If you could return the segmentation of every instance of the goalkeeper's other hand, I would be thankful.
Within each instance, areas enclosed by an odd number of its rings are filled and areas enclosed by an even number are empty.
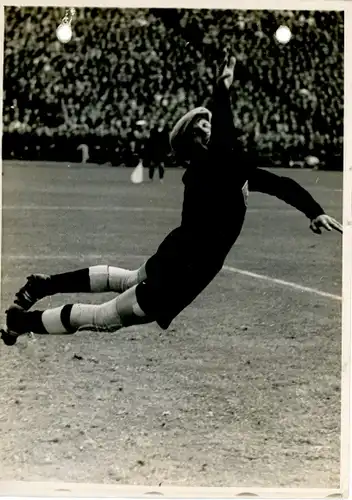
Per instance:
[[[328,215],[324,214],[323,214],[312,220],[311,219],[310,228],[314,233],[318,234],[322,234],[322,229],[327,229],[325,230],[329,231],[335,230],[341,233],[343,232],[343,226],[336,220],[332,217]]]

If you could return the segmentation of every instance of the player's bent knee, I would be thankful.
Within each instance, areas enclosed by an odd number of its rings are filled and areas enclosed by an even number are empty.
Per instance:
[[[134,325],[150,323],[154,321],[153,317],[145,313],[145,312],[141,307],[138,301],[136,293],[137,287],[140,285],[135,285],[135,286],[123,293],[118,299],[117,303],[117,307],[118,313],[122,320],[124,326],[130,326]]]
[[[122,318],[117,314],[116,302],[117,298],[110,301],[95,307],[94,312],[93,324],[97,329],[109,332],[117,331],[123,327]]]
[[[138,303],[136,295],[136,286],[135,286],[108,302],[102,304],[94,307],[94,318],[93,322],[95,326],[106,331],[115,331],[123,327],[149,323],[154,320],[142,310]]]

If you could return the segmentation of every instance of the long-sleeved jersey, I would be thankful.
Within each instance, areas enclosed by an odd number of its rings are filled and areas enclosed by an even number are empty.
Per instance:
[[[213,97],[211,137],[207,147],[198,148],[196,156],[192,154],[190,164],[183,178],[184,188],[184,200],[182,210],[181,224],[166,237],[155,253],[146,263],[147,281],[137,289],[137,297],[140,305],[147,314],[155,317],[161,328],[167,328],[173,319],[203,291],[222,268],[225,258],[241,232],[246,212],[246,206],[243,187],[249,176],[249,172],[245,163],[236,164],[237,149],[236,144],[236,131],[234,126],[229,93],[225,86],[221,84],[215,88]],[[219,168],[219,174],[214,182],[214,168]]]
[[[229,94],[224,87],[218,87],[214,93],[211,140],[207,148],[199,150],[196,157],[192,156],[191,162],[183,178],[184,187],[184,198],[180,225],[167,236],[154,254],[146,263],[147,281],[137,286],[137,299],[142,309],[150,316],[154,317],[160,327],[166,329],[177,315],[186,307],[204,290],[220,271],[231,248],[236,241],[242,229],[246,212],[246,188],[275,196],[292,205],[312,219],[325,212],[307,191],[294,181],[261,169],[255,169],[252,161],[248,162],[238,146],[236,132],[233,121]]]
[[[324,210],[314,199],[308,191],[295,181],[285,176],[280,176],[272,172],[259,168],[252,170],[248,183],[248,190],[254,192],[260,192],[274,196],[297,209],[307,216],[311,221],[320,215],[324,214]]]
[[[189,165],[183,177],[184,193],[180,229],[190,240],[194,239],[192,246],[195,250],[206,243],[207,247],[211,247],[214,265],[221,266],[220,262],[224,259],[240,233],[245,218],[246,208],[243,187],[250,175],[253,168],[243,161],[239,155],[240,148],[237,142],[237,134],[234,124],[230,96],[224,84],[216,87],[214,92],[212,106],[211,138],[207,147],[199,148],[197,155],[193,155]]]

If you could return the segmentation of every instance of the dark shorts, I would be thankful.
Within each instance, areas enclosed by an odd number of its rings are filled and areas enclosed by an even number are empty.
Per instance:
[[[187,233],[181,228],[177,228],[168,235],[159,247],[157,251],[146,263],[147,280],[137,286],[136,294],[139,305],[146,314],[155,320],[162,329],[167,329],[175,317],[190,304],[194,301],[199,294],[205,289],[220,271],[228,251],[232,245],[212,247],[193,233]]]

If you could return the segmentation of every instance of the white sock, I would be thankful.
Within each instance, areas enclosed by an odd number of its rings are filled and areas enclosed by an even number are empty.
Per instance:
[[[65,334],[85,328],[94,330],[111,332],[116,331],[124,327],[140,324],[148,323],[153,320],[148,318],[142,310],[139,305],[136,298],[136,285],[117,297],[100,305],[80,304],[75,304],[71,306],[63,306],[51,309],[45,310],[42,315],[42,322],[45,329],[49,334]],[[65,308],[70,308],[69,316],[66,317],[66,326],[63,322],[63,312]]]
[[[143,266],[136,270],[128,270],[117,267],[105,265],[98,265],[89,267],[90,285],[91,291],[94,293],[113,291],[111,292],[121,293],[143,281],[146,279],[145,267]]]
[[[123,327],[121,318],[117,310],[116,304],[117,302],[117,298],[112,299],[112,300],[100,305],[76,304],[73,305],[70,316],[70,325],[76,330],[87,328],[102,331],[116,331]]]
[[[65,306],[61,306],[59,307],[45,310],[41,316],[41,320],[46,331],[50,334],[64,334],[69,332],[65,327],[62,322],[62,312]]]

